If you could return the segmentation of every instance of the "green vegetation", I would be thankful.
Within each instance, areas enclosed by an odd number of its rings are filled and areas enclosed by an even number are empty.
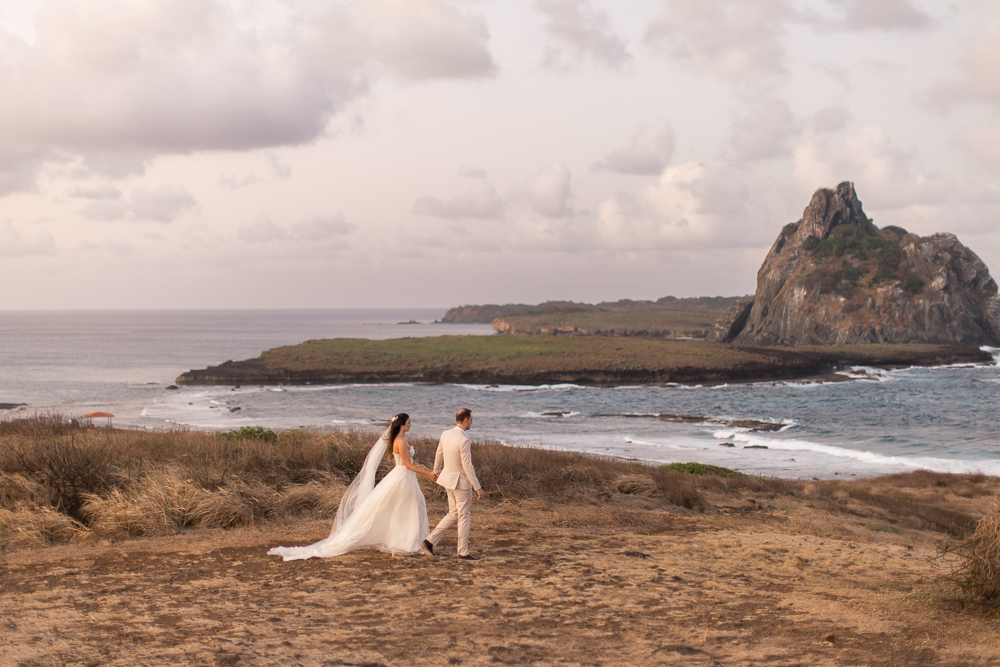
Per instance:
[[[503,317],[502,321],[510,329],[502,330],[511,333],[573,333],[595,335],[639,335],[669,337],[704,337],[719,318],[723,310],[651,308],[639,310],[558,311],[554,312],[537,311]]]
[[[926,283],[921,279],[917,277],[909,277],[906,282],[907,289],[913,294],[919,294],[923,289]]]
[[[223,437],[232,442],[238,442],[244,440],[254,440],[273,443],[278,441],[278,434],[271,430],[258,426],[244,426],[222,434]]]
[[[835,234],[826,239],[820,240],[813,236],[808,237],[802,245],[814,259],[841,259],[840,268],[834,271],[818,273],[821,293],[833,292],[845,298],[853,297],[861,283],[861,279],[868,275],[868,285],[876,286],[885,282],[899,279],[899,267],[904,255],[899,242],[866,235],[852,227],[834,227]],[[911,278],[907,284],[914,280],[919,281],[922,289],[922,280]]]
[[[676,462],[661,467],[669,471],[674,472],[699,476],[706,475],[712,475],[717,477],[743,479],[750,478],[750,476],[724,467],[717,466],[692,462],[683,463]]]
[[[976,348],[940,345],[855,345],[803,348],[751,347],[701,341],[629,337],[528,335],[452,336],[379,340],[355,339],[315,340],[265,351],[258,358],[185,373],[176,380],[182,384],[303,384],[357,382],[466,382],[484,384],[545,384],[566,382],[608,386],[637,383],[732,381],[805,376],[825,372],[834,364],[932,364],[965,361],[990,361],[989,355]]]

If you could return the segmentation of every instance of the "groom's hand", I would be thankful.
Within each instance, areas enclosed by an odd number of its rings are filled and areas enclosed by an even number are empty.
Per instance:
[[[481,488],[476,490],[478,500],[483,500],[484,498],[484,494]]]

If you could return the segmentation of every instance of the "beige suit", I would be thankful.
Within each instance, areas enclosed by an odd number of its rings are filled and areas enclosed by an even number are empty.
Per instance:
[[[434,471],[438,476],[437,483],[446,489],[449,502],[449,512],[439,523],[427,539],[431,544],[436,545],[444,532],[457,522],[458,526],[458,555],[469,555],[469,536],[471,525],[471,513],[473,492],[481,489],[472,461],[471,452],[471,442],[465,431],[457,426],[442,433],[435,456]]]

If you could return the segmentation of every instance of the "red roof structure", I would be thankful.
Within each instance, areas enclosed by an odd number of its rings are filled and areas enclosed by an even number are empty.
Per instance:
[[[102,418],[107,418],[107,426],[111,427],[111,421],[114,415],[108,412],[98,411],[99,412],[94,412],[83,415],[85,419]]]

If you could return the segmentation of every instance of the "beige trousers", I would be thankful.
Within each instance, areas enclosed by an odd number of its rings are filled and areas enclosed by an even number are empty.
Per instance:
[[[457,522],[457,547],[458,555],[463,556],[469,554],[469,539],[471,524],[471,518],[472,502],[474,491],[470,489],[446,489],[449,503],[449,512],[438,524],[427,539],[430,543],[436,546],[444,532]]]

